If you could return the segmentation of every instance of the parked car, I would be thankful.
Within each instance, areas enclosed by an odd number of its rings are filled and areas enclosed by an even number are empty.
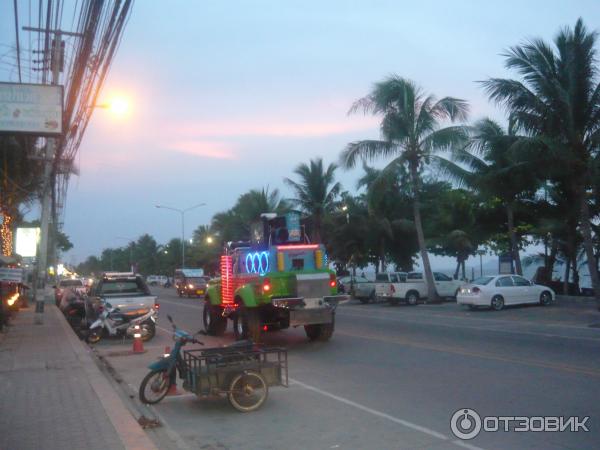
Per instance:
[[[338,292],[352,295],[363,303],[367,303],[375,299],[375,282],[367,279],[366,277],[361,276],[357,276],[353,278],[350,276],[346,276],[338,278]]]
[[[70,278],[66,278],[60,280],[56,286],[54,286],[55,292],[55,300],[56,306],[60,306],[61,300],[64,293],[67,288],[71,289],[78,293],[85,294],[86,292],[86,287],[81,279],[76,278],[72,279]]]
[[[498,311],[509,305],[533,303],[544,305],[550,305],[555,299],[555,294],[553,290],[546,286],[534,284],[522,276],[514,275],[496,275],[479,277],[468,284],[463,286],[457,296],[457,304],[466,305],[471,309],[481,306],[486,306]]]
[[[134,317],[146,314],[152,308],[158,310],[159,306],[156,296],[152,295],[142,276],[129,272],[105,272],[92,286],[86,304],[86,316],[88,321],[95,320],[100,312],[104,309],[106,303],[110,303],[113,308],[117,308],[125,315]]]
[[[404,302],[410,305],[416,305],[421,300],[427,298],[428,290],[422,272],[411,272],[406,275],[405,281],[389,283],[377,289],[377,297],[388,301],[392,304],[397,304],[400,302]],[[447,298],[455,298],[461,286],[462,282],[454,279],[440,272],[433,272],[436,291],[440,297]]]
[[[386,272],[382,273],[377,273],[375,281],[375,294],[376,300],[385,300],[389,293],[393,284],[401,283],[406,281],[407,273],[405,272]]]
[[[168,284],[169,280],[167,276],[163,275],[148,275],[146,279],[147,284],[151,286],[159,286],[164,287]]]

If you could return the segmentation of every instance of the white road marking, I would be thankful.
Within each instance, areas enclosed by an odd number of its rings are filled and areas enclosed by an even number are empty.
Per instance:
[[[466,444],[458,440],[453,440],[447,436],[434,430],[413,423],[403,419],[392,416],[388,414],[368,407],[348,399],[344,398],[310,385],[291,378],[289,380],[291,384],[295,384],[309,390],[347,405],[358,409],[378,417],[383,418],[395,423],[430,436],[444,441],[448,441],[458,446],[469,448],[472,450],[482,450],[481,448],[468,444]]]

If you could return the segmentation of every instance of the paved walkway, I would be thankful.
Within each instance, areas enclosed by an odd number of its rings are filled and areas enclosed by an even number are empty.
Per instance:
[[[34,325],[34,307],[21,310],[12,321],[11,327],[0,342],[0,449],[36,450],[97,449],[152,449],[156,448],[132,416],[92,359],[87,348],[76,336],[55,306],[47,303],[45,309],[43,325]]]

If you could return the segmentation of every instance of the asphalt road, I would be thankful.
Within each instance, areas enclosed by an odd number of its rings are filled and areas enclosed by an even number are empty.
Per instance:
[[[285,346],[289,349],[290,388],[273,388],[262,410],[248,414],[237,413],[223,398],[198,399],[192,394],[168,397],[154,408],[190,448],[275,449],[440,449],[461,447],[495,449],[570,449],[597,448],[600,441],[600,361],[597,356],[600,345],[600,315],[590,306],[519,307],[499,312],[464,310],[455,304],[392,307],[382,304],[363,305],[353,302],[338,308],[335,337],[328,343],[308,343],[302,328],[267,333],[266,343]],[[472,440],[459,440],[451,433],[450,420],[454,412],[465,408],[474,409],[481,417],[500,416],[588,416],[588,432],[481,432]],[[165,314],[170,314],[181,328],[196,332],[201,326],[202,299],[177,298],[173,290],[157,289],[161,305],[160,329],[156,338],[147,344],[149,362],[171,342]],[[139,360],[114,358],[113,363],[134,389],[147,370]],[[230,324],[224,338],[205,338],[207,345],[221,345],[234,341]]]

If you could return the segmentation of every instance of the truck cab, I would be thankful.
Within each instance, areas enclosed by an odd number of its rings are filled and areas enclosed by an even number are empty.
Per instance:
[[[309,242],[300,226],[299,213],[289,213],[283,216],[264,214],[261,223],[254,224],[250,241],[228,243],[220,260],[221,277],[213,280],[209,284],[203,315],[205,329],[210,334],[219,335],[224,333],[228,319],[232,320],[237,339],[250,339],[258,343],[263,332],[303,326],[309,339],[326,341],[333,335],[335,310],[340,302],[349,300],[349,295],[338,295],[335,273],[328,268],[326,251],[322,244]]]

